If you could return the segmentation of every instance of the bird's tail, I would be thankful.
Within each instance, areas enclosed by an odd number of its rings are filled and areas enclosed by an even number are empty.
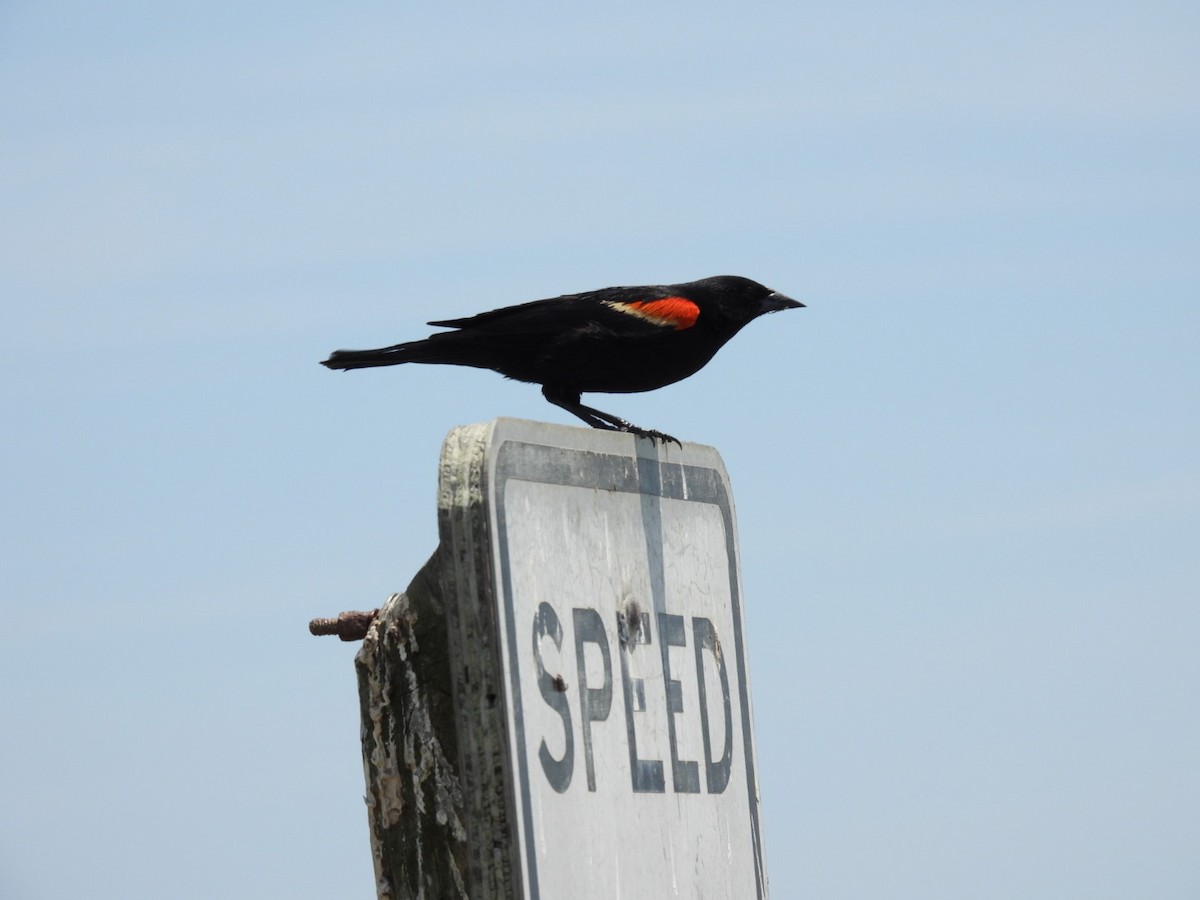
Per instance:
[[[383,348],[368,350],[336,350],[321,364],[331,369],[345,370],[394,365],[411,362],[430,362],[439,361],[431,351],[428,341],[416,341]]]

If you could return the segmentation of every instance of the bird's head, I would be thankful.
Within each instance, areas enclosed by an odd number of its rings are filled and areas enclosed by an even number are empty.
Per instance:
[[[701,319],[719,320],[723,324],[738,329],[761,315],[786,309],[803,308],[804,304],[745,277],[725,275],[702,279],[685,286],[688,290],[685,295],[701,308]]]

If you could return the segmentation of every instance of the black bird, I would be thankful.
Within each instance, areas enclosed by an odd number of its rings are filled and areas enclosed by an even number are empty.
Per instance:
[[[336,350],[322,365],[341,370],[411,363],[447,364],[492,369],[513,380],[541,384],[545,398],[595,428],[625,432],[659,441],[680,441],[659,431],[640,428],[623,419],[580,403],[581,393],[629,393],[653,390],[694,375],[744,326],[762,314],[805,305],[741,276],[717,276],[683,284],[610,288],[529,302],[464,318],[433,321],[428,324],[453,329],[424,339],[373,350]]]

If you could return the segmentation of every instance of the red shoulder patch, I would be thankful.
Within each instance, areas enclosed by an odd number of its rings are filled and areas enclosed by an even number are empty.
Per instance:
[[[695,303],[685,298],[675,296],[649,301],[619,302],[610,300],[607,305],[621,312],[640,318],[657,325],[671,327],[676,330],[683,330],[693,326],[699,317],[700,309]]]

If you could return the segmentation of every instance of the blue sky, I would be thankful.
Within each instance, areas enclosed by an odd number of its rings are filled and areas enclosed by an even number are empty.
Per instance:
[[[89,897],[371,897],[351,647],[308,637],[309,617],[375,605],[406,584],[435,546],[434,479],[439,442],[451,426],[504,415],[567,422],[532,389],[480,371],[412,367],[336,376],[315,364],[333,347],[379,345],[426,334],[425,321],[585,288],[743,273],[807,302],[808,308],[753,324],[694,379],[650,395],[594,399],[601,408],[721,450],[737,494],[769,873],[775,898],[1196,897],[1200,888],[1200,276],[1200,9],[1194,3],[812,4],[408,4],[16,3],[0,6],[0,402],[3,412],[0,551],[0,895],[57,898],[83,878]]]

